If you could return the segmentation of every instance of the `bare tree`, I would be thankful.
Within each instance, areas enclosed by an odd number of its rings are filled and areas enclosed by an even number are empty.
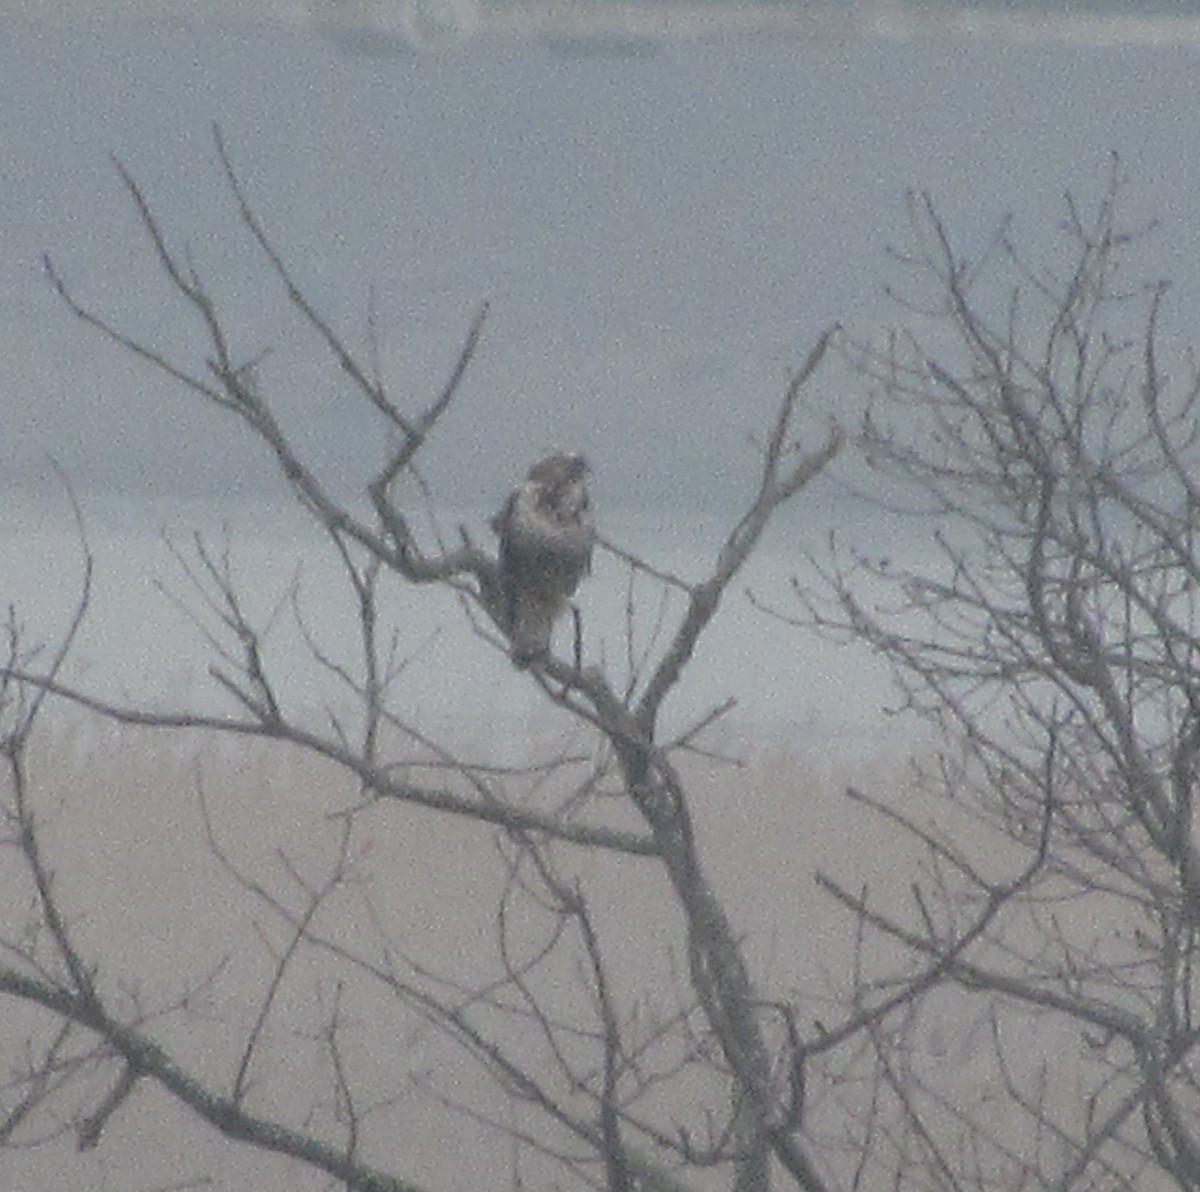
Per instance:
[[[69,309],[84,323],[254,432],[339,559],[353,595],[362,656],[354,669],[312,650],[355,698],[356,718],[332,715],[322,728],[290,713],[227,553],[201,538],[178,553],[215,655],[210,673],[238,708],[228,717],[114,704],[61,681],[57,657],[46,667],[24,657],[16,629],[2,679],[8,841],[21,861],[30,896],[3,926],[0,994],[50,1013],[8,1086],[0,1136],[14,1144],[48,1122],[75,1133],[82,1148],[103,1146],[106,1127],[143,1087],[163,1091],[227,1137],[305,1164],[347,1188],[379,1192],[429,1186],[387,1151],[387,1122],[403,1116],[398,1087],[378,1087],[361,1016],[387,1008],[394,1037],[414,1020],[433,1025],[489,1076],[506,1107],[430,1087],[427,1096],[458,1101],[459,1112],[504,1131],[519,1156],[537,1156],[571,1186],[674,1190],[717,1179],[745,1192],[768,1188],[776,1177],[811,1191],[826,1187],[833,1167],[813,1155],[804,1128],[804,1046],[791,1002],[765,995],[749,969],[742,940],[712,885],[696,832],[684,761],[726,706],[667,736],[661,714],[731,586],[772,520],[838,453],[842,435],[832,429],[813,450],[797,443],[802,397],[832,338],[823,334],[787,386],[765,437],[750,495],[701,582],[684,581],[612,547],[640,577],[675,594],[679,616],[639,655],[632,646],[620,681],[593,665],[546,656],[513,682],[531,682],[591,738],[587,747],[521,768],[468,758],[398,716],[390,700],[405,674],[381,628],[380,576],[455,590],[465,618],[499,649],[506,649],[499,570],[493,550],[464,532],[455,546],[421,534],[399,495],[403,483],[422,491],[417,465],[429,435],[455,399],[484,327],[481,308],[443,390],[415,412],[394,398],[370,357],[360,358],[302,291],[252,206],[218,134],[216,153],[241,223],[289,302],[394,444],[378,468],[360,478],[370,514],[343,503],[303,454],[259,381],[261,352],[239,355],[210,283],[186,253],[174,248],[146,193],[125,166],[117,166],[170,298],[191,315],[198,333],[193,361],[170,356],[121,329],[76,295],[49,258],[46,272]],[[343,799],[320,867],[285,856],[269,873],[242,862],[196,783],[217,879],[254,907],[240,931],[261,938],[251,1009],[224,1020],[228,1060],[211,1070],[171,1043],[171,1026],[220,985],[221,966],[172,1002],[114,980],[79,928],[81,909],[65,894],[29,794],[30,732],[47,696],[59,697],[120,725],[209,732],[294,746],[332,763]],[[422,809],[474,827],[494,843],[493,964],[483,977],[476,959],[436,971],[409,955],[379,906],[364,898],[345,910],[363,879],[354,825],[380,804]],[[613,960],[615,924],[595,907],[605,888],[579,861],[597,856],[662,873],[665,899],[645,915],[681,941],[675,994],[652,1004]],[[319,1024],[289,1045],[316,1057],[297,1104],[274,1110],[270,1043],[290,988],[303,985],[317,998]],[[527,797],[531,789],[554,792],[549,806]],[[520,1165],[495,1183],[524,1181]]]
[[[388,1144],[424,1106],[494,1131],[511,1143],[512,1165],[488,1184],[645,1189],[1140,1189],[1200,1187],[1195,997],[1200,868],[1191,809],[1200,738],[1196,611],[1200,380],[1186,357],[1163,369],[1168,287],[1128,272],[1150,230],[1122,225],[1118,169],[1092,215],[1073,199],[1048,262],[1023,250],[1007,222],[976,261],[961,254],[931,199],[909,198],[911,243],[897,254],[904,330],[866,341],[826,331],[789,382],[763,440],[750,494],[700,581],[685,580],[606,541],[632,577],[668,597],[648,643],[631,628],[620,665],[546,655],[514,675],[577,726],[576,745],[516,766],[434,739],[395,710],[407,673],[386,631],[381,583],[455,591],[465,624],[507,653],[502,579],[492,545],[417,530],[428,494],[418,468],[429,435],[455,400],[485,324],[480,310],[444,388],[416,410],[393,397],[371,352],[359,356],[302,291],[259,218],[218,136],[217,156],[241,223],[284,296],[393,444],[350,505],[321,476],[260,384],[259,350],[240,355],[209,280],[171,240],[138,182],[118,166],[169,295],[196,320],[195,358],[168,357],[90,308],[48,261],[50,280],[77,318],[254,432],[341,565],[360,639],[356,665],[328,656],[297,612],[315,660],[341,683],[354,709],[315,725],[293,711],[226,551],[200,538],[178,552],[232,717],[115,705],[64,681],[63,666],[88,607],[88,550],[77,616],[51,656],[30,649],[13,615],[0,688],[8,852],[22,887],[0,922],[0,986],[26,1045],[2,1089],[0,1144],[17,1147],[68,1133],[86,1150],[110,1146],[108,1126],[155,1089],[228,1137],[357,1189],[432,1189],[453,1182]],[[837,430],[809,451],[797,445],[804,390],[834,344],[872,396],[854,442],[867,466],[861,493],[898,532],[886,558],[841,543],[811,560],[824,584],[797,579],[793,607],[760,601],[775,620],[862,642],[892,663],[904,715],[938,734],[880,789],[850,789],[851,807],[890,836],[903,897],[823,871],[817,881],[844,940],[844,968],[822,1002],[751,963],[754,925],[735,924],[717,884],[690,768],[728,704],[670,732],[662,712],[768,525],[840,451]],[[303,821],[320,846],[255,861],[231,834],[210,794],[215,765],[193,783],[214,886],[231,894],[229,930],[242,945],[175,993],[130,983],[91,935],[36,778],[35,728],[53,696],[112,723],[293,747],[328,764],[331,813]],[[487,954],[415,953],[378,890],[397,883],[363,847],[359,826],[378,811],[435,817],[437,847],[455,869],[487,871],[474,902],[491,929]],[[432,1028],[487,1079],[487,1089],[406,1056],[412,1023]],[[173,1032],[199,1015],[220,1024],[217,1057],[204,1061]],[[658,892],[633,914],[613,893],[650,877]]]
[[[870,1043],[847,1070],[862,1074],[876,1094],[858,1136],[875,1174],[867,1186],[1006,1188],[1200,1188],[1200,1024],[1196,1015],[1200,874],[1193,806],[1200,735],[1197,519],[1200,515],[1200,379],[1190,358],[1172,352],[1172,371],[1162,365],[1168,286],[1132,274],[1150,227],[1130,229],[1121,217],[1118,163],[1094,212],[1068,196],[1059,242],[1032,259],[1007,221],[978,258],[963,255],[928,196],[910,196],[910,243],[896,255],[908,330],[843,348],[873,392],[856,440],[873,472],[865,488],[901,533],[887,558],[835,544],[820,564],[827,582],[820,594],[797,584],[803,614],[775,613],[868,643],[891,662],[907,714],[936,725],[943,743],[919,764],[920,794],[851,792],[862,804],[906,834],[925,857],[906,904],[886,903],[827,874],[820,880],[875,946],[900,949],[891,984],[859,982],[859,1015],[830,1036],[867,1024]],[[929,1032],[939,1023],[959,1032],[956,1072],[932,1063]]]

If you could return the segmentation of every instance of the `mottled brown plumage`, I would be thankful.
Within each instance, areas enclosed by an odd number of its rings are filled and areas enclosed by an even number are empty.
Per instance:
[[[557,451],[537,461],[530,468],[523,484],[512,493],[492,524],[500,539],[500,554],[502,609],[514,661],[523,667],[549,651],[553,626],[590,566],[595,530],[584,479],[589,467],[582,455]]]

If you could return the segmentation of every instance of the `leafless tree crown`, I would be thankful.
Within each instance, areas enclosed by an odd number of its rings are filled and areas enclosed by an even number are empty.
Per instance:
[[[228,1138],[296,1161],[347,1188],[395,1192],[440,1187],[394,1147],[418,1101],[507,1138],[513,1160],[490,1184],[665,1192],[713,1188],[1069,1190],[1200,1188],[1200,1066],[1195,1058],[1200,872],[1192,805],[1200,738],[1196,596],[1200,381],[1189,359],[1164,349],[1167,285],[1130,279],[1148,229],[1125,229],[1118,167],[1094,212],[1069,197],[1050,262],[1028,255],[1008,222],[977,260],[964,257],[929,197],[909,197],[910,241],[894,254],[903,331],[863,338],[825,331],[787,385],[760,448],[748,497],[700,581],[687,581],[602,539],[630,573],[628,649],[621,665],[547,655],[514,674],[575,723],[577,744],[521,765],[470,756],[399,716],[392,698],[406,677],[379,600],[381,575],[456,591],[466,626],[505,651],[500,569],[491,543],[427,533],[400,492],[428,493],[418,469],[423,448],[457,394],[485,326],[481,307],[443,390],[411,410],[304,295],[255,210],[219,136],[216,152],[243,234],[393,446],[361,483],[367,516],[342,502],[304,456],[249,358],[238,357],[208,279],[172,242],[134,175],[117,165],[169,295],[195,319],[198,364],[167,355],[94,311],[47,259],[49,280],[77,318],[254,432],[342,565],[361,642],[355,666],[327,656],[311,634],[313,658],[351,694],[355,715],[331,711],[322,728],[291,714],[225,550],[200,538],[176,553],[213,652],[210,673],[237,709],[230,717],[124,706],[93,697],[62,675],[88,604],[91,565],[86,543],[78,614],[54,652],[32,650],[14,612],[0,678],[5,839],[15,893],[0,921],[0,995],[40,1016],[14,1027],[24,1044],[0,1094],[0,1145],[18,1146],[68,1132],[85,1151],[101,1146],[142,1089],[164,1092]],[[765,605],[764,633],[795,626],[866,644],[893,666],[901,715],[937,730],[906,771],[847,791],[850,809],[893,846],[866,887],[826,869],[816,874],[817,910],[844,933],[844,966],[822,991],[783,985],[751,961],[755,924],[735,924],[712,873],[722,833],[707,831],[688,760],[713,760],[706,734],[732,706],[721,703],[684,730],[666,733],[662,712],[768,525],[844,447],[840,430],[800,447],[803,395],[832,347],[870,394],[869,411],[847,440],[865,469],[861,491],[900,532],[885,558],[833,538],[786,606]],[[194,782],[207,858],[247,912],[230,929],[250,943],[231,1011],[232,953],[175,998],[132,987],[88,936],[86,915],[64,890],[36,781],[35,729],[51,697],[131,728],[189,730],[296,748],[329,764],[335,812],[321,820],[319,860],[283,849],[272,864],[252,863],[217,813],[202,772]],[[434,816],[445,870],[482,875],[476,909],[491,933],[487,954],[416,956],[394,924],[402,883],[373,867],[359,825],[379,814]],[[394,1055],[409,1023],[433,1028],[487,1085],[447,1084]],[[225,1059],[216,1069],[199,1064],[170,1034],[202,1004],[217,1007]],[[634,630],[636,583],[663,595],[648,646]],[[281,1031],[298,988],[311,991],[318,1029]],[[301,1051],[313,1061],[290,1101],[270,1076]],[[631,907],[616,895],[644,882],[658,894]],[[798,802],[788,821],[800,835],[814,809]],[[796,939],[814,919],[796,910]]]
[[[799,589],[806,621],[865,641],[890,660],[907,709],[937,724],[947,745],[922,770],[929,803],[919,814],[857,794],[925,848],[925,873],[907,909],[884,907],[826,877],[823,885],[883,938],[924,959],[917,982],[964,990],[981,1010],[990,1039],[976,1073],[992,1109],[938,1135],[937,1090],[920,1086],[906,1069],[912,1034],[877,1038],[876,1050],[924,1163],[939,1171],[938,1186],[1090,1188],[1200,1187],[1195,1010],[1200,870],[1192,805],[1200,736],[1197,616],[1198,376],[1190,360],[1176,351],[1170,371],[1161,362],[1168,285],[1133,275],[1152,226],[1127,228],[1118,162],[1094,212],[1068,196],[1052,261],[1029,259],[1008,222],[977,260],[962,255],[928,196],[910,196],[910,245],[896,256],[905,279],[897,293],[911,328],[883,340],[846,342],[846,353],[871,387],[874,403],[855,438],[897,525],[912,513],[922,542],[914,564],[903,546],[886,558],[838,549],[823,564],[826,599]],[[881,583],[895,595],[886,614],[861,594]],[[972,1150],[971,1174],[958,1147]]]
[[[827,1186],[802,1135],[802,1043],[791,1008],[764,1001],[700,854],[682,762],[730,705],[721,705],[667,740],[660,715],[724,598],[775,514],[825,468],[843,444],[836,428],[813,450],[799,446],[800,401],[834,334],[824,332],[787,386],[762,447],[748,500],[701,582],[684,582],[608,543],[636,576],[673,592],[679,613],[641,654],[631,647],[619,685],[591,660],[540,657],[526,678],[593,738],[591,747],[522,768],[470,761],[396,715],[388,699],[405,672],[380,625],[379,577],[386,570],[413,585],[447,584],[459,594],[466,621],[500,649],[505,623],[497,558],[464,528],[457,543],[424,539],[396,493],[402,476],[422,491],[421,450],[457,394],[484,328],[486,306],[477,311],[445,387],[416,411],[395,398],[371,359],[361,359],[303,292],[253,207],[218,133],[217,158],[240,221],[283,293],[395,446],[362,483],[372,515],[363,518],[339,499],[297,447],[287,421],[260,382],[261,352],[240,356],[211,284],[188,253],[175,249],[147,194],[124,164],[116,164],[170,298],[191,316],[198,335],[193,363],[135,337],[78,297],[53,261],[44,262],[51,284],[78,320],[252,430],[342,563],[360,627],[361,660],[353,669],[324,656],[312,638],[313,656],[353,694],[359,715],[332,714],[323,730],[290,715],[226,550],[200,538],[175,553],[194,590],[191,607],[214,649],[210,674],[235,703],[235,716],[128,707],[97,699],[23,656],[17,630],[4,671],[10,839],[33,886],[28,919],[5,936],[0,992],[49,1011],[60,1028],[37,1040],[5,1111],[3,1138],[17,1138],[39,1112],[67,1120],[84,1149],[102,1145],[106,1126],[141,1087],[157,1086],[232,1139],[299,1160],[351,1189],[412,1189],[417,1182],[386,1170],[376,1120],[387,1113],[390,1094],[368,1093],[353,1062],[350,977],[408,1017],[431,1023],[477,1064],[514,1108],[509,1119],[468,1103],[463,1111],[508,1133],[519,1152],[538,1157],[579,1183],[618,1189],[685,1187],[689,1172],[727,1172],[738,1189],[766,1188],[774,1166],[805,1189]],[[331,762],[353,782],[353,795],[336,819],[336,844],[318,881],[287,860],[278,883],[242,865],[199,793],[209,851],[229,884],[272,923],[269,970],[229,1072],[213,1082],[162,1041],[155,1024],[185,1014],[201,991],[152,1008],[107,981],[103,957],[89,956],[47,861],[28,789],[28,734],[46,697],[58,697],[124,726],[198,730],[291,744]],[[378,922],[366,943],[337,929],[335,909],[356,882],[355,824],[380,804],[421,808],[492,831],[502,879],[493,907],[498,968],[482,983],[422,968]],[[685,960],[678,993],[650,1012],[616,976],[593,905],[595,895],[572,859],[580,849],[662,872]],[[313,963],[336,982],[315,1047],[323,1080],[304,1115],[272,1117],[257,1081],[286,989]],[[547,809],[525,795],[555,783],[567,794]],[[601,790],[618,795],[625,815],[606,815]],[[676,1085],[692,1091],[675,1108],[659,1090]]]

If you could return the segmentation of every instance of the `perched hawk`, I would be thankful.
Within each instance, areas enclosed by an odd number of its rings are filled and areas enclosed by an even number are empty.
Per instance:
[[[512,656],[517,665],[526,666],[549,651],[553,626],[582,577],[589,571],[595,531],[584,478],[589,466],[582,455],[555,451],[531,465],[524,483],[510,495],[503,508],[491,522],[500,539],[500,576],[505,628],[513,644]]]

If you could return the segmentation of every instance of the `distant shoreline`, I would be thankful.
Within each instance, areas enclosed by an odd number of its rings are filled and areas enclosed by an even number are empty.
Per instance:
[[[1029,6],[1018,11],[995,4],[956,5],[905,0],[817,0],[756,0],[744,4],[718,0],[395,0],[128,0],[120,5],[91,0],[0,0],[0,20],[79,26],[110,24],[173,27],[311,28],[350,54],[399,54],[431,44],[441,48],[460,39],[542,40],[553,49],[585,55],[640,56],[661,42],[764,37],[802,41],[987,42],[1091,47],[1156,46],[1200,48],[1200,16],[1140,9],[1040,12]]]

